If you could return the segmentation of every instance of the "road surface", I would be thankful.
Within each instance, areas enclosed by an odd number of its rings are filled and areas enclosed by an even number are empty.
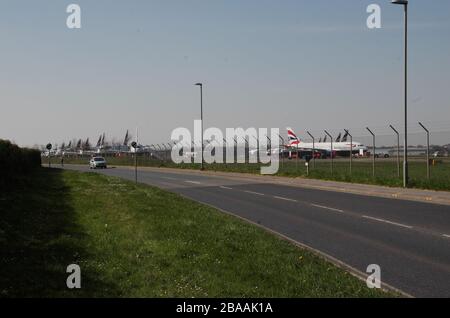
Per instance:
[[[450,297],[450,206],[345,193],[289,186],[265,182],[258,183],[251,179],[173,170],[143,169],[139,171],[139,182],[163,188],[246,219],[336,259],[365,274],[369,264],[378,264],[381,268],[381,281],[415,297]],[[111,176],[134,180],[134,170],[126,167],[95,171]],[[87,166],[66,166],[66,170],[90,171]]]

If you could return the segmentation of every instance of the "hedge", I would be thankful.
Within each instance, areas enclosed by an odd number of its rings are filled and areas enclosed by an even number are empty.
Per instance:
[[[0,139],[0,187],[4,187],[17,176],[21,176],[34,170],[41,166],[41,156],[40,151],[26,148],[21,148],[9,141]]]

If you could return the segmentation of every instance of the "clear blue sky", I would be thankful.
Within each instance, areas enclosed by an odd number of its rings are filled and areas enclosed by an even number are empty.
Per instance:
[[[173,128],[181,126],[192,127],[194,119],[199,117],[198,89],[192,85],[199,81],[205,82],[205,125],[221,127],[292,127],[303,136],[305,128],[318,132],[327,129],[374,127],[381,133],[387,133],[386,125],[392,123],[402,125],[402,9],[386,0],[308,0],[200,0],[122,1],[0,0],[0,138],[12,139],[21,145],[66,141],[75,137],[96,139],[101,132],[122,139],[126,129],[134,130],[138,125],[142,143],[167,141]],[[423,121],[437,130],[450,130],[450,0],[410,0],[410,122]],[[71,3],[80,4],[82,11],[82,30],[69,30],[66,26],[66,6]],[[382,7],[382,30],[366,29],[366,6],[375,2]]]

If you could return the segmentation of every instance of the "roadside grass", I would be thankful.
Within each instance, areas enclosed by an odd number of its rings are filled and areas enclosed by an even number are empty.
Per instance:
[[[367,288],[366,284],[348,273],[306,250],[297,247],[255,226],[211,208],[159,189],[93,173],[83,173],[42,168],[8,192],[0,194],[0,272],[0,297],[390,297],[394,294]],[[77,263],[81,268],[81,289],[69,290],[66,286],[66,266]]]
[[[325,160],[316,160],[316,168],[313,167],[313,162],[311,161],[308,175],[304,160],[284,160],[280,165],[278,176],[298,177],[356,183],[380,185],[392,187],[403,187],[402,170],[398,178],[397,163],[395,159],[376,159],[375,172],[375,177],[373,177],[372,161],[369,159],[353,159],[352,170],[350,174],[349,159],[338,159],[334,160],[333,175],[331,172],[331,162],[329,159]],[[443,159],[437,159],[435,165],[431,167],[431,178],[427,181],[426,170],[426,161],[419,159],[412,159],[409,163],[410,181],[409,186],[413,188],[436,190],[450,191],[450,161]],[[205,170],[216,171],[259,174],[261,164],[238,163],[236,164],[204,164]],[[189,169],[200,169],[200,164],[175,164],[171,162],[152,159],[145,157],[138,157],[138,166],[163,167]],[[134,158],[125,156],[123,157],[107,157],[109,164],[120,166],[134,165]],[[82,164],[87,164],[88,159],[72,158],[65,158],[65,163]],[[53,162],[57,165],[57,161],[54,157]]]

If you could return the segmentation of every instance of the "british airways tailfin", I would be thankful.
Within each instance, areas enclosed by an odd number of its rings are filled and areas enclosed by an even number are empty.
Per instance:
[[[289,146],[298,146],[300,144],[300,140],[296,135],[292,129],[288,127],[287,130],[288,138],[289,142]]]

